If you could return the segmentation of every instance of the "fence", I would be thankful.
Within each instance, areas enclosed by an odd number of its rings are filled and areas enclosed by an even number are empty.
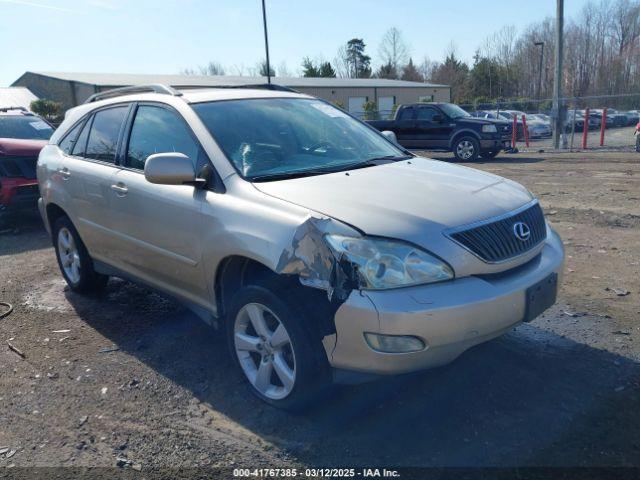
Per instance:
[[[575,150],[595,148],[635,148],[635,127],[640,121],[640,94],[621,94],[563,98],[561,142],[561,148]],[[516,145],[519,149],[549,149],[553,147],[552,137],[555,124],[551,100],[515,99],[517,100],[494,102],[477,102],[460,106],[473,116],[488,118],[498,118],[516,123],[517,138]]]

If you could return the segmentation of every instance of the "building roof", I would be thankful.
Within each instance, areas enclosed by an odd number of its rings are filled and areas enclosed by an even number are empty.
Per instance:
[[[174,75],[154,74],[120,74],[98,73],[62,72],[26,72],[67,81],[72,81],[102,87],[111,87],[157,83],[165,84],[175,87],[227,87],[249,85],[259,85],[267,83],[267,77],[227,76]],[[419,88],[440,87],[448,88],[448,86],[428,83],[397,80],[372,78],[364,79],[340,78],[277,77],[272,77],[272,83],[292,87],[305,87],[309,88],[328,87],[368,87]]]
[[[13,107],[23,107],[30,110],[30,103],[39,98],[31,92],[27,87],[0,87],[0,108]]]

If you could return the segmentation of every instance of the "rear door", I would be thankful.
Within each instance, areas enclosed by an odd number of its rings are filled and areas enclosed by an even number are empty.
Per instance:
[[[103,260],[109,257],[117,239],[113,231],[113,220],[110,189],[111,180],[118,169],[116,165],[116,153],[130,104],[122,104],[99,109],[86,119],[76,138],[64,139],[61,145],[65,154],[58,170],[57,175],[65,185],[65,190],[69,196],[69,213],[85,244],[94,258]],[[70,135],[76,133],[71,130]]]
[[[161,185],[148,183],[144,175],[144,165],[149,155],[158,153],[179,152],[191,157],[197,172],[208,161],[200,145],[181,115],[172,108],[164,104],[140,103],[132,114],[128,137],[123,146],[122,167],[113,178],[110,192],[113,204],[114,226],[120,238],[115,255],[121,268],[148,283],[169,292],[200,304],[202,299],[207,298],[207,290],[202,269],[201,212],[205,191],[186,185]]]
[[[411,105],[406,107],[402,107],[398,113],[395,122],[395,132],[399,143],[406,147],[411,147],[418,146],[416,143],[415,118],[415,108]]]

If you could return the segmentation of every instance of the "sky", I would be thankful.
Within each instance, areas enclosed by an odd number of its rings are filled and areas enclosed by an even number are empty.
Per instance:
[[[0,0],[0,86],[8,86],[26,71],[44,71],[172,74],[213,61],[221,63],[229,75],[243,68],[246,74],[264,57],[261,0]],[[419,63],[426,55],[432,60],[441,60],[453,40],[458,56],[470,62],[475,50],[490,35],[506,25],[513,25],[519,31],[531,23],[555,15],[556,0],[301,0],[266,0],[271,62],[276,69],[284,62],[292,74],[298,74],[303,56],[333,61],[339,47],[351,38],[364,38],[369,55],[375,59],[384,32],[391,27],[399,28],[415,62]],[[587,0],[565,0],[565,18],[575,15]]]

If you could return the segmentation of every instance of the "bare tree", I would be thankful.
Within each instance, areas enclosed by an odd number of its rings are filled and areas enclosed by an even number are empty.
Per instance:
[[[396,73],[396,78],[399,73],[407,62],[409,54],[409,49],[402,37],[401,31],[397,27],[392,27],[386,31],[379,46],[378,51],[381,63],[386,66],[391,67],[390,70]]]

